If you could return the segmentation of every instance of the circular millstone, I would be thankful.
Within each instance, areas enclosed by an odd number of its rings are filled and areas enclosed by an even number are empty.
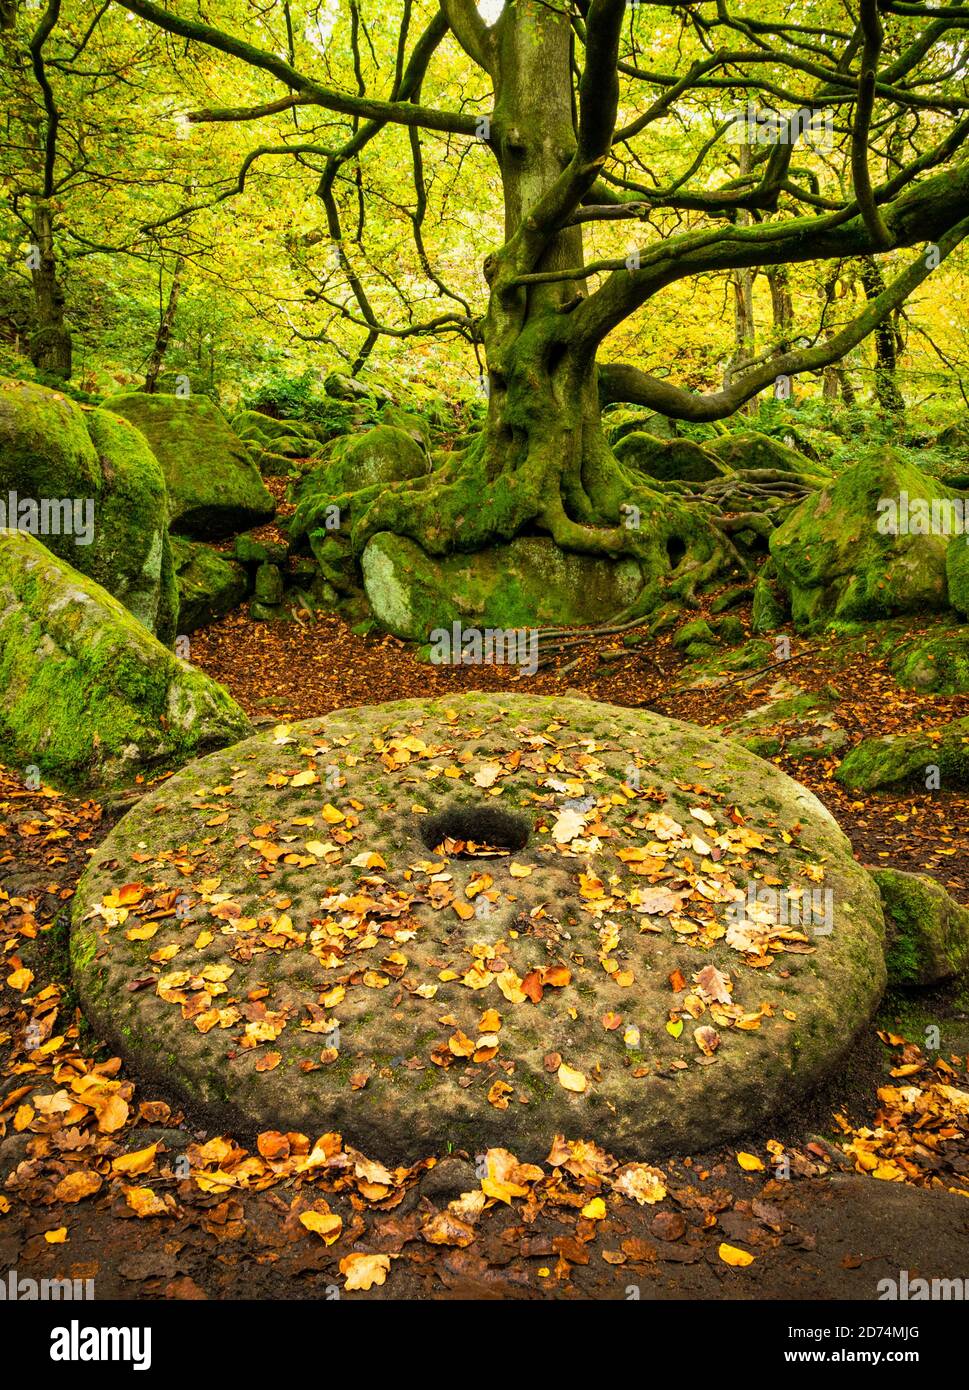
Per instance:
[[[352,709],[269,731],[193,763],[144,797],[103,842],[81,882],[73,910],[72,961],[83,1007],[94,1025],[138,1070],[166,1083],[216,1120],[245,1130],[340,1131],[361,1148],[404,1159],[442,1150],[447,1142],[475,1151],[496,1143],[542,1158],[556,1132],[593,1140],[619,1155],[696,1151],[742,1132],[787,1108],[837,1062],[876,1007],[885,979],[878,894],[831,816],[812,795],[771,765],[693,725],[579,699],[470,694]]]

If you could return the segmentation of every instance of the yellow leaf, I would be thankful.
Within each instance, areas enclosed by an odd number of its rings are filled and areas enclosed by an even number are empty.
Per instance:
[[[754,1262],[754,1255],[737,1247],[732,1246],[726,1243],[721,1243],[718,1249],[718,1255],[724,1263],[732,1267],[742,1268],[748,1266]]]
[[[308,1230],[320,1236],[327,1245],[331,1245],[339,1238],[342,1231],[342,1218],[336,1213],[311,1210],[301,1214],[299,1219],[302,1225]]]
[[[139,1175],[149,1171],[153,1166],[158,1147],[157,1142],[147,1147],[121,1156],[114,1160],[112,1167],[114,1173],[121,1174]]]
[[[576,1093],[582,1093],[586,1091],[588,1084],[587,1077],[580,1071],[573,1069],[563,1062],[558,1069],[557,1075],[559,1082],[566,1090]]]
[[[45,1232],[45,1241],[50,1244],[59,1244],[67,1242],[67,1227],[62,1226]]]
[[[167,1214],[168,1209],[164,1201],[152,1189],[145,1187],[129,1188],[126,1193],[126,1201],[129,1206],[141,1218]]]
[[[78,1202],[98,1191],[102,1185],[102,1179],[97,1173],[91,1170],[79,1170],[68,1174],[59,1181],[54,1190],[56,1200],[69,1203]]]
[[[341,1258],[339,1266],[340,1272],[345,1275],[345,1287],[347,1291],[360,1290],[368,1290],[375,1285],[383,1285],[390,1268],[390,1256],[383,1254],[367,1254],[353,1253]]]
[[[746,1172],[765,1171],[765,1166],[761,1159],[755,1155],[742,1151],[737,1153],[737,1161],[739,1165]]]
[[[605,1203],[601,1197],[596,1197],[589,1201],[581,1211],[581,1215],[589,1219],[600,1220],[606,1216],[606,1207]]]

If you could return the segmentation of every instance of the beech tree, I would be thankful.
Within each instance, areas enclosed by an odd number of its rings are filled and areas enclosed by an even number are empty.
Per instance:
[[[355,91],[329,84],[317,69],[318,49],[305,38],[308,11],[291,2],[260,9],[259,28],[274,19],[285,25],[286,52],[210,23],[193,0],[118,0],[135,17],[275,81],[279,91],[266,103],[191,112],[193,123],[262,121],[274,113],[317,109],[352,121],[349,139],[254,148],[248,160],[315,153],[325,164],[316,192],[354,300],[347,314],[360,328],[360,362],[380,335],[464,334],[484,352],[488,397],[486,422],[475,442],[428,476],[335,499],[350,515],[355,553],[379,530],[408,535],[432,554],[481,549],[527,531],[545,533],[566,550],[639,558],[645,573],[686,594],[738,558],[728,537],[733,525],[707,501],[667,492],[615,457],[603,434],[600,411],[608,403],[629,402],[693,423],[724,418],[781,380],[829,367],[882,326],[969,232],[969,91],[966,79],[967,5],[879,0],[807,0],[806,4],[597,0],[509,0],[490,24],[470,0],[442,0],[413,39],[413,0],[400,0],[397,64],[369,91],[357,61]],[[480,314],[455,294],[452,307],[424,321],[384,323],[371,308],[364,276],[350,264],[333,180],[393,126],[407,128],[412,156],[413,231],[421,249],[422,134],[437,133],[488,149],[501,181],[505,238],[482,261],[487,305]],[[869,296],[856,316],[836,331],[732,367],[721,389],[699,394],[609,357],[609,336],[635,316],[648,336],[652,301],[675,282],[716,273],[733,275],[856,257],[876,267],[887,257],[891,275],[869,279]],[[440,52],[455,43],[492,95],[484,111],[426,105],[421,94]],[[648,142],[669,121],[692,134],[682,166],[673,176],[656,177]],[[589,258],[588,247],[606,231],[625,235],[636,239],[615,254]],[[351,0],[351,39],[357,58],[362,22],[357,0]],[[242,11],[235,26],[252,35],[251,12]],[[445,294],[448,288],[424,255],[427,272]],[[742,158],[737,146],[738,111],[743,114]]]

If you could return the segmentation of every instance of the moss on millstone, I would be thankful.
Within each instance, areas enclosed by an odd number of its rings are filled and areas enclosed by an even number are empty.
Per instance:
[[[940,789],[969,789],[969,716],[943,725],[929,734],[923,732],[865,739],[849,752],[835,774],[838,780],[852,789],[865,790],[926,787],[935,780],[936,769]]]
[[[799,630],[814,630],[831,621],[865,621],[897,614],[943,609],[946,605],[945,553],[948,537],[935,534],[890,533],[892,514],[879,503],[898,502],[904,492],[911,499],[942,502],[955,494],[918,470],[891,449],[882,449],[845,471],[833,485],[806,498],[771,536],[770,551],[781,585],[790,597],[793,619]]]
[[[709,450],[691,440],[683,439],[662,439],[642,431],[634,431],[623,436],[614,449],[616,457],[624,464],[651,478],[663,481],[704,482],[717,477],[726,470]]]
[[[233,742],[250,732],[248,720],[224,689],[165,649],[116,599],[26,535],[5,531],[0,534],[0,678],[5,692],[0,711],[0,757],[17,766],[37,765],[53,782],[75,786],[103,786],[133,778],[149,769],[175,767],[201,751]]]
[[[365,589],[375,617],[385,627],[399,636],[423,641],[431,631],[459,621],[466,627],[512,628],[601,622],[635,602],[644,587],[639,564],[631,559],[616,561],[561,550],[547,537],[519,537],[509,543],[467,555],[427,556],[414,541],[389,533],[380,533],[369,542],[361,560]]]
[[[181,633],[189,634],[223,616],[244,599],[248,589],[247,575],[243,567],[207,545],[187,541],[181,538],[173,538],[172,545],[179,595],[179,628]]]
[[[872,870],[882,898],[887,926],[886,960],[889,985],[922,987],[937,984],[963,973],[969,966],[969,909],[955,902],[942,886],[927,876],[889,868]]]
[[[197,762],[147,794],[96,850],[73,903],[73,965],[82,1005],[98,1031],[133,1067],[243,1130],[340,1131],[363,1150],[412,1159],[452,1133],[475,1150],[504,1143],[526,1158],[543,1156],[554,1133],[591,1133],[612,1152],[643,1157],[705,1148],[764,1123],[808,1093],[839,1061],[873,1013],[884,984],[881,899],[835,822],[817,799],[770,765],[692,725],[584,700],[475,692],[336,713],[258,737]],[[795,893],[816,883],[820,865],[833,902],[833,931],[805,932],[807,951],[784,950],[785,933],[765,931],[761,954],[730,917],[752,880],[783,884]],[[441,812],[467,823],[496,806],[525,825],[526,844],[485,861],[448,856],[446,881],[426,828]],[[593,861],[581,832],[562,844],[550,832],[580,793],[592,800],[586,826],[598,838]],[[637,1025],[646,1074],[632,1075],[622,1035],[603,1031],[600,1017],[610,1009]],[[475,1042],[484,1010],[500,1014],[496,1056],[457,1057],[461,1031]],[[667,859],[675,902],[637,873],[626,851]],[[301,1065],[336,1023],[339,1061],[307,1072]],[[122,923],[107,896],[135,879],[149,887]],[[514,983],[554,965],[563,967],[536,1005]],[[699,998],[708,965],[729,981],[730,1006]],[[545,1069],[552,1051],[587,1079],[578,1093]],[[708,1065],[692,1033],[699,1021],[717,1028],[721,1044]],[[187,899],[185,915],[158,918],[155,900],[174,889]],[[482,890],[492,911],[466,920],[451,901],[473,902]],[[588,898],[590,862],[608,886],[608,905]],[[212,787],[232,789],[218,801],[226,822],[208,825]],[[150,943],[134,940],[131,928],[144,915],[158,928]],[[487,1101],[495,1080],[512,1085],[505,1110]],[[320,789],[320,772],[337,767],[340,789]],[[692,1000],[668,987],[672,971],[681,970]],[[672,1012],[686,1023],[680,1039],[665,1028]],[[496,768],[500,799],[479,784]],[[700,835],[719,853],[698,863]],[[398,1054],[416,1063],[380,1073]],[[268,1050],[281,1055],[271,1072],[261,1064]],[[148,975],[157,988],[127,989]],[[173,946],[163,966],[150,955]],[[271,842],[253,831],[274,826]]]
[[[168,544],[165,483],[162,471],[142,435],[125,421],[101,409],[84,410],[62,394],[32,383],[5,381],[0,384],[0,493],[5,503],[11,490],[23,498],[78,501],[84,508],[93,504],[93,535],[88,544],[78,544],[75,533],[43,535],[40,539],[49,550],[104,587],[167,645],[174,637],[177,599]]]
[[[271,519],[276,506],[246,448],[212,400],[200,395],[183,396],[134,392],[110,397],[105,403],[105,409],[124,416],[143,433],[161,465],[168,490],[170,526],[173,532],[201,538],[218,537]]]

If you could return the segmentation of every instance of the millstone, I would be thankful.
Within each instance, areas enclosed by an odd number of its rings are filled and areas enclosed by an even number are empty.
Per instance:
[[[777,769],[727,741],[686,723],[578,699],[471,694],[353,709],[266,732],[194,762],[145,796],[102,843],[82,880],[73,910],[72,962],[83,1006],[94,1027],[142,1074],[161,1081],[199,1113],[240,1130],[340,1131],[362,1150],[395,1158],[502,1143],[523,1157],[543,1157],[555,1133],[594,1140],[621,1157],[696,1151],[741,1133],[786,1109],[835,1065],[872,1014],[885,984],[881,910],[874,886],[821,802]],[[811,893],[831,906],[830,920],[789,924]]]

